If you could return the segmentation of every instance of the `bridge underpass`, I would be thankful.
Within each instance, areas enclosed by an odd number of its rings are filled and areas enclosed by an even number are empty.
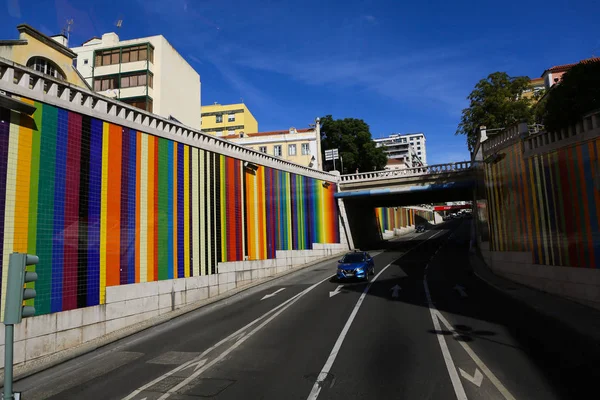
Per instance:
[[[454,201],[471,201],[478,181],[481,177],[476,165],[467,161],[393,171],[381,171],[340,176],[340,190],[334,196],[342,200],[355,247],[360,248],[371,247],[381,240],[381,234],[375,210],[381,207],[405,207],[413,205],[439,203]],[[427,222],[423,217],[415,216],[415,225]]]

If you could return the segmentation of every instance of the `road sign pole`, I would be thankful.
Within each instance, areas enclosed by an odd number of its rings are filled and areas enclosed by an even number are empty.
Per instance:
[[[4,372],[4,390],[3,399],[8,400],[13,398],[12,390],[13,376],[13,359],[14,329],[14,325],[10,324],[5,324],[5,349]]]
[[[336,169],[335,164],[335,157],[333,160],[334,171]]]

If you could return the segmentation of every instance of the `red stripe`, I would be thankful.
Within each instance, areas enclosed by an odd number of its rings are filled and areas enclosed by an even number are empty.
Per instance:
[[[235,203],[235,185],[234,162],[233,158],[228,157],[226,160],[226,185],[227,223],[227,261],[233,261],[235,256],[235,228],[236,224]]]
[[[80,160],[82,116],[74,113],[69,113],[68,130],[68,136],[66,166],[66,180],[64,214],[64,224],[65,228],[64,239],[64,259],[63,282],[63,310],[69,310],[77,308],[77,278],[78,256],[79,218],[79,197],[80,175]]]

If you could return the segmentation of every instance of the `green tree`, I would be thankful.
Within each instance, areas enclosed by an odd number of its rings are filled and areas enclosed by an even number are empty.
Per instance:
[[[361,119],[350,118],[340,119],[335,119],[330,115],[321,118],[321,146],[323,151],[337,148],[343,160],[344,171],[341,173],[354,173],[358,167],[359,172],[365,172],[377,170],[383,170],[387,162],[387,157],[382,148],[377,148],[373,141],[368,124]],[[340,161],[336,159],[336,168],[341,169]],[[325,160],[324,153],[323,160]]]
[[[545,99],[545,103],[540,110],[542,122],[548,131],[558,131],[574,124],[587,113],[600,108],[600,61],[590,61],[580,63],[573,67],[563,75],[560,83],[556,84],[549,90]]]
[[[534,117],[531,99],[523,97],[522,93],[528,88],[530,80],[526,77],[510,77],[506,72],[494,72],[484,79],[480,80],[467,98],[470,102],[470,107],[463,109],[461,120],[456,131],[457,135],[466,135],[469,150],[473,150],[478,140],[477,129],[483,125],[489,129],[502,128],[524,120],[532,124]]]

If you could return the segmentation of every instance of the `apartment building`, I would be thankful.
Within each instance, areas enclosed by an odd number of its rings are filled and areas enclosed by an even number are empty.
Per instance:
[[[322,170],[322,163],[320,133],[318,122],[314,128],[300,129],[293,128],[283,131],[278,131],[251,133],[244,133],[228,135],[223,138],[241,145],[249,147],[257,151],[275,156],[291,162],[312,168]]]
[[[258,122],[248,108],[244,103],[222,105],[215,102],[213,105],[203,106],[201,111],[202,119],[202,129],[203,133],[213,134],[219,136],[225,136],[238,135],[242,133],[247,133],[258,132]]]
[[[389,159],[403,160],[404,167],[409,168],[428,164],[427,163],[426,158],[426,139],[424,133],[415,133],[411,134],[392,134],[387,137],[376,139],[374,141],[377,147],[382,147]]]
[[[201,117],[198,112],[201,102],[201,87],[200,76],[166,39],[161,35],[121,41],[116,33],[105,33],[101,38],[95,37],[85,42],[82,46],[70,49],[77,54],[76,67],[94,91],[161,116],[176,120],[193,128],[201,129]]]

